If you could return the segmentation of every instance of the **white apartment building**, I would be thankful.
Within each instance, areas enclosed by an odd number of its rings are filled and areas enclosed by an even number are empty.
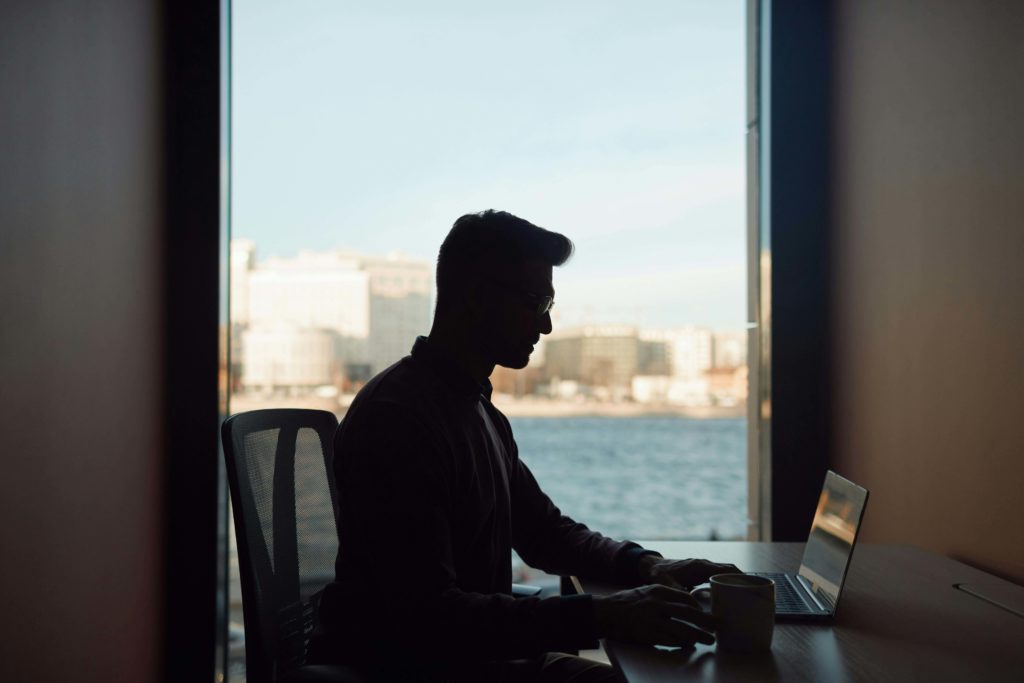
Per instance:
[[[646,329],[638,331],[641,343],[664,345],[668,374],[637,375],[632,378],[631,393],[634,400],[641,403],[661,403],[686,406],[707,406],[711,401],[709,386],[705,374],[713,365],[713,335],[709,329],[694,327],[665,329]]]
[[[659,342],[666,344],[671,377],[681,380],[689,380],[698,379],[713,366],[713,335],[710,329],[695,327],[685,327],[666,329],[646,329],[639,332],[640,341]]]
[[[631,388],[631,394],[634,400],[640,403],[664,404],[694,407],[707,406],[712,404],[712,398],[709,381],[705,378],[682,379],[663,375],[638,375],[633,377]]]
[[[241,348],[245,359],[242,380],[243,387],[251,391],[271,391],[284,388],[293,390],[310,389],[320,386],[334,384],[340,371],[338,362],[337,335],[331,330],[304,328],[286,324],[267,325],[245,330],[241,333]]]
[[[745,365],[747,361],[747,353],[748,337],[746,331],[717,331],[713,333],[714,356],[714,368],[735,368]]]
[[[368,361],[374,373],[381,371],[409,353],[416,336],[428,334],[432,320],[432,298],[434,274],[431,264],[396,254],[390,254],[383,258],[364,258],[361,265],[369,280],[369,303],[370,321]]]
[[[341,252],[317,253],[303,251],[297,257],[289,259],[268,259],[249,272],[249,324],[253,327],[287,324],[302,328],[314,328],[332,330],[340,336],[358,340],[368,340],[370,331],[369,275],[361,270],[358,258]]]
[[[253,241],[242,239],[231,240],[230,251],[230,281],[229,285],[230,307],[230,320],[233,325],[247,325],[249,320],[249,273],[255,266],[256,249]]]
[[[429,263],[393,254],[377,259],[346,251],[317,252],[302,251],[295,258],[273,258],[256,263],[254,244],[246,240],[233,240],[231,252],[231,316],[243,386],[248,388],[297,390],[325,384],[335,384],[343,378],[362,381],[407,354],[416,336],[430,332],[433,271]]]

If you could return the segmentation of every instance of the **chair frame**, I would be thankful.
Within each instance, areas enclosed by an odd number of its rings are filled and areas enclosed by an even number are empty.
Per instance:
[[[238,550],[245,632],[256,637],[247,637],[246,658],[247,680],[251,683],[273,683],[304,666],[309,627],[315,617],[315,599],[307,605],[301,600],[296,558],[298,554],[296,533],[294,469],[296,440],[299,429],[314,429],[320,438],[335,527],[338,520],[338,505],[333,466],[333,438],[338,422],[334,414],[327,411],[283,408],[251,411],[235,414],[224,421],[221,432],[227,466]],[[277,616],[273,623],[265,617],[266,611],[257,607],[258,569],[255,559],[268,569],[272,566],[263,547],[250,547],[250,539],[255,537],[241,504],[243,491],[249,499],[253,498],[250,479],[241,470],[234,437],[236,431],[248,433],[280,428],[274,462],[274,502],[273,506],[274,556],[284,561],[274,561],[273,568],[288,569],[283,572],[270,572],[268,579],[273,580],[274,610]],[[301,416],[301,426],[295,427],[286,423],[295,421]],[[290,478],[292,486],[282,485]],[[279,620],[286,609],[283,622]]]

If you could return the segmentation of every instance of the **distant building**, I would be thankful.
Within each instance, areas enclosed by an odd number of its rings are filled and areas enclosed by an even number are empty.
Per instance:
[[[588,387],[628,391],[638,367],[640,345],[636,328],[629,326],[585,326],[556,332],[547,338],[544,355],[544,376],[550,381],[572,381]]]
[[[660,344],[664,346],[668,367],[668,374],[677,379],[686,380],[698,379],[713,366],[713,346],[711,330],[697,327],[685,327],[666,329],[650,329],[641,331],[639,339],[648,344]],[[647,374],[662,374],[651,372]]]
[[[331,330],[303,328],[292,325],[283,324],[274,326],[267,325],[244,331],[241,336],[241,344],[245,360],[242,384],[245,389],[251,391],[300,391],[337,383],[340,374],[337,332]]]
[[[433,273],[430,263],[395,255],[377,258],[346,251],[315,252],[302,251],[294,258],[271,258],[257,263],[254,244],[246,240],[231,241],[231,275],[232,365],[245,388],[301,391],[315,385],[334,385],[347,388],[353,383],[360,383],[408,353],[416,336],[430,332]]]
[[[713,404],[708,377],[691,378],[685,379],[662,375],[638,375],[633,378],[631,390],[633,399],[638,403],[694,407],[707,406]]]
[[[249,273],[255,267],[256,255],[256,247],[252,241],[243,239],[231,240],[229,262],[229,307],[230,325],[228,337],[230,350],[230,380],[233,390],[240,388],[242,376],[244,372],[242,341],[242,335],[249,322]]]
[[[632,393],[634,400],[643,403],[696,407],[716,405],[734,407],[746,400],[746,333],[718,332],[698,327],[640,331],[641,343],[651,350],[646,353],[650,359],[643,371],[633,378]],[[661,353],[666,357],[668,369],[661,359]]]
[[[230,263],[229,267],[230,275],[229,293],[230,301],[230,323],[237,325],[247,325],[249,321],[249,273],[255,267],[256,249],[255,245],[252,241],[243,239],[236,239],[231,241],[230,250]]]
[[[668,403],[668,397],[673,381],[671,377],[665,374],[654,374],[652,375],[638,375],[632,378],[631,390],[632,396],[635,401],[646,404],[663,404]]]
[[[711,402],[715,405],[731,407],[746,403],[748,392],[748,369],[746,365],[734,367],[723,367],[713,369],[706,374]]]
[[[645,338],[645,333],[641,332],[638,344],[638,351],[637,370],[639,375],[654,376],[666,376],[672,374],[672,357],[669,343],[663,340]]]
[[[428,335],[432,319],[431,301],[433,282],[433,271],[430,264],[398,255],[391,255],[381,259],[363,259],[362,268],[369,278],[369,317],[370,321],[368,362],[374,373],[384,369],[408,354],[417,335]]]
[[[358,256],[338,252],[318,253],[302,251],[298,257],[287,259],[273,258],[261,263],[249,273],[249,323],[252,327],[288,324],[298,327],[332,330],[340,336],[362,341],[364,348],[370,332],[369,275],[361,269]]]
[[[505,395],[519,398],[537,393],[540,376],[540,372],[532,363],[524,369],[512,369],[500,366],[496,366],[489,379],[492,385],[494,395]]]
[[[715,331],[713,335],[713,368],[736,368],[747,364],[747,352],[748,336],[746,331]]]

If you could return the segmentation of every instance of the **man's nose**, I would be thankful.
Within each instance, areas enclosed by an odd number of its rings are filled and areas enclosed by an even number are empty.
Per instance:
[[[551,319],[550,312],[546,312],[543,316],[540,317],[540,327],[539,329],[540,333],[546,335],[551,333],[553,328]]]

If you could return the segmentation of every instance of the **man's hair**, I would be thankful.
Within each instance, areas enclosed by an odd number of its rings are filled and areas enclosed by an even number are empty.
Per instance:
[[[504,211],[487,210],[482,212],[463,215],[456,220],[440,248],[436,273],[438,310],[446,307],[453,293],[464,289],[481,270],[489,265],[522,263],[531,260],[538,260],[558,267],[570,258],[574,249],[573,243],[564,235],[547,230]]]

